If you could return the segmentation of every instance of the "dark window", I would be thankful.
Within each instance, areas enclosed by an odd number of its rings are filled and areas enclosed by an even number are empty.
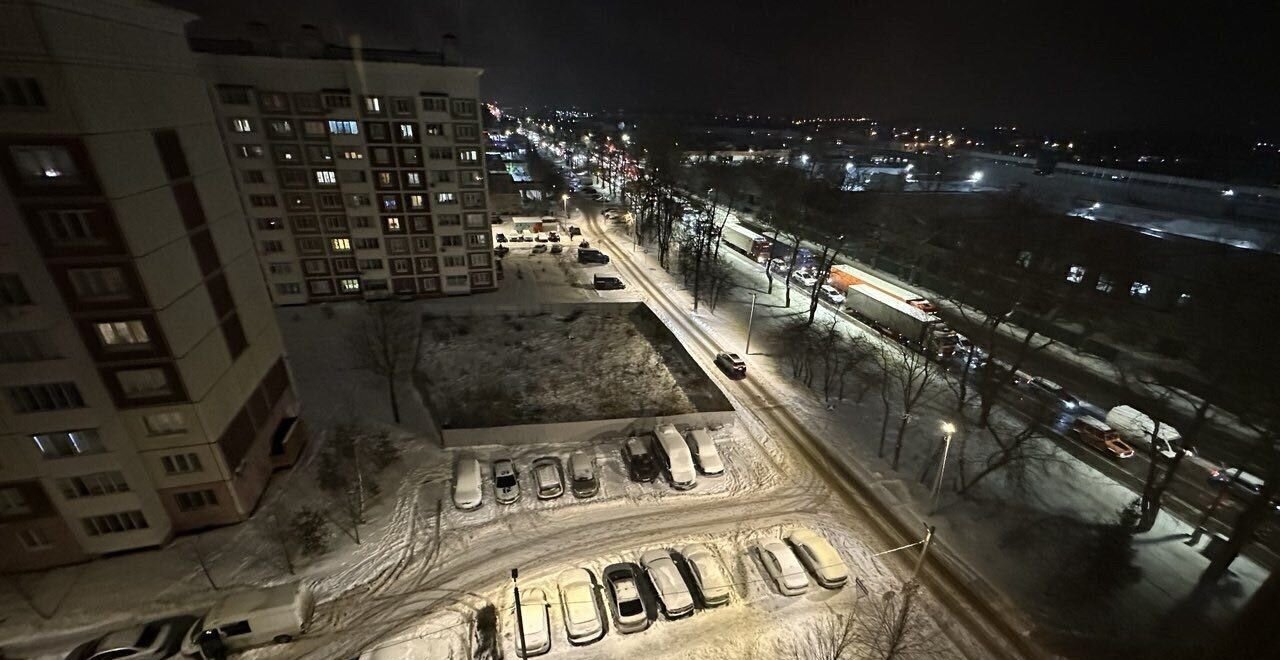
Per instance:
[[[175,130],[163,130],[153,132],[154,140],[160,155],[163,166],[169,179],[174,180],[189,176],[190,172],[178,135]]]
[[[188,181],[173,185],[173,194],[185,227],[190,230],[206,225],[207,220],[202,208],[198,194],[192,182]]]
[[[251,632],[250,626],[247,620],[226,625],[221,627],[220,630],[224,635],[229,637],[247,634]]]

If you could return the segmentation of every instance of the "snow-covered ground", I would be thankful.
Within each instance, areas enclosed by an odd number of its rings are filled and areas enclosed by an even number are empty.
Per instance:
[[[807,312],[807,296],[800,290],[792,291],[793,307],[787,310],[782,301],[783,283],[774,281],[774,295],[766,295],[764,272],[731,252],[740,287],[713,312],[692,313],[688,292],[658,266],[653,253],[636,254],[633,262],[664,291],[679,302],[687,318],[727,348],[744,345],[750,294],[757,293],[749,377],[767,383],[772,396],[800,417],[847,460],[869,472],[889,506],[906,506],[939,525],[938,541],[972,567],[973,571],[1006,595],[1034,621],[1036,636],[1057,651],[1086,657],[1121,651],[1128,657],[1150,657],[1174,650],[1193,653],[1210,647],[1214,636],[1266,576],[1266,571],[1242,556],[1220,588],[1196,592],[1196,579],[1207,564],[1204,545],[1186,546],[1191,526],[1165,513],[1153,531],[1142,534],[1117,533],[1118,512],[1135,498],[1131,490],[1048,443],[1040,448],[1057,456],[1018,483],[998,475],[983,483],[970,498],[961,499],[947,492],[936,515],[927,515],[931,507],[929,490],[916,481],[936,446],[942,420],[955,420],[954,404],[938,394],[914,412],[899,472],[876,455],[883,409],[874,391],[862,402],[829,402],[795,382],[775,343],[778,326]],[[855,322],[840,320],[845,331],[880,339]],[[818,319],[825,324],[833,316],[829,310],[820,307]],[[954,461],[948,471],[947,491],[955,479]],[[896,402],[889,434],[891,443],[897,421]],[[970,448],[979,448],[981,441],[974,430]],[[630,240],[620,233],[618,243]]]
[[[22,591],[35,597],[36,609],[11,590],[0,596],[0,647],[8,657],[55,657],[79,641],[112,629],[166,615],[199,611],[228,592],[296,580],[306,581],[316,593],[317,609],[308,633],[291,644],[266,647],[243,654],[246,658],[346,658],[377,648],[381,657],[466,658],[476,612],[488,602],[497,606],[503,651],[512,655],[508,571],[518,566],[531,587],[548,581],[565,568],[637,559],[641,550],[699,540],[714,546],[739,583],[733,604],[677,622],[660,621],[647,632],[627,637],[612,633],[596,645],[568,648],[557,617],[553,657],[607,658],[641,651],[652,657],[767,657],[770,640],[791,637],[824,612],[850,610],[858,592],[851,585],[836,593],[815,589],[807,596],[789,599],[772,593],[744,550],[751,539],[803,525],[826,533],[874,595],[901,586],[890,557],[872,557],[885,549],[859,513],[850,510],[751,414],[713,433],[728,470],[722,478],[703,478],[692,491],[676,491],[662,481],[641,485],[626,480],[619,438],[595,444],[602,493],[591,499],[536,500],[522,476],[525,497],[515,506],[496,505],[486,469],[486,502],[478,511],[457,511],[450,502],[450,469],[458,454],[440,448],[428,413],[409,383],[400,386],[403,424],[392,426],[384,390],[377,378],[353,369],[345,347],[346,331],[359,317],[358,304],[278,310],[305,419],[313,428],[314,442],[294,469],[276,474],[252,521],[179,538],[164,548],[109,558],[19,578]],[[390,430],[402,456],[378,478],[382,493],[369,509],[358,545],[350,533],[334,532],[330,551],[313,559],[295,558],[294,574],[288,572],[273,523],[304,505],[334,509],[315,486],[316,455],[333,423],[350,422]],[[538,301],[601,299],[581,286],[583,269],[547,263],[549,270],[525,263],[537,276]],[[946,630],[944,657],[982,657],[976,646],[931,597],[918,600],[938,628]],[[513,448],[469,448],[483,460],[509,455],[526,474],[533,458],[550,454],[565,459],[581,446],[566,443]],[[417,307],[435,309],[529,300],[524,277],[512,282],[510,268],[502,289],[491,298],[414,302]]]

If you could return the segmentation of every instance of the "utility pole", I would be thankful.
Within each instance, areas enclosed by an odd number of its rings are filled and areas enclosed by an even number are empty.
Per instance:
[[[945,422],[942,427],[944,443],[941,462],[932,492],[932,501],[930,511],[930,515],[935,514],[938,506],[938,502],[948,457],[952,437],[956,429],[950,422]]]
[[[910,581],[915,581],[927,555],[936,527],[933,525],[926,525],[926,535],[921,552],[913,569]]]
[[[522,610],[518,585],[518,569],[514,567],[511,571],[511,578],[513,583],[515,602],[518,637],[517,642],[517,650],[520,657],[526,657],[525,640],[522,615]]]
[[[1206,530],[1205,526],[1208,522],[1213,514],[1225,499],[1229,488],[1236,482],[1240,473],[1240,469],[1236,468],[1230,479],[1222,483],[1217,494],[1211,504],[1208,506],[1195,526],[1192,535],[1186,543],[1188,545],[1196,545]]]
[[[751,295],[752,299],[749,315],[746,343],[746,347],[744,352],[744,356],[749,356],[750,352],[750,343],[751,339],[754,313],[754,308],[756,304],[757,293],[753,292]]]

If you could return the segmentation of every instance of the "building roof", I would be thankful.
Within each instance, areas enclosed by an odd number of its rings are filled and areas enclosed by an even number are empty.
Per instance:
[[[443,52],[373,48],[362,48],[358,49],[330,44],[323,44],[306,54],[298,44],[277,41],[261,43],[246,39],[225,39],[192,37],[187,40],[191,49],[196,52],[225,55],[258,56],[297,59],[315,59],[348,61],[361,60],[379,62],[408,63],[441,66],[454,65],[447,61]]]

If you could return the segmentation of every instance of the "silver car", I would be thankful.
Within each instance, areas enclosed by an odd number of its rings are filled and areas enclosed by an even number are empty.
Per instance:
[[[492,463],[492,468],[496,501],[502,504],[512,504],[519,500],[521,496],[518,475],[511,460],[507,459],[502,459]]]

